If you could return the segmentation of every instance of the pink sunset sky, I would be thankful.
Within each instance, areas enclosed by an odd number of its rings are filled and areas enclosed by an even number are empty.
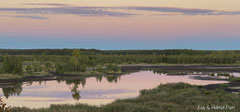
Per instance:
[[[218,49],[240,49],[238,42],[240,41],[240,13],[239,0],[196,0],[192,1],[188,0],[80,0],[82,1],[72,0],[68,1],[64,0],[9,0],[0,0],[0,48],[85,48],[108,49]]]

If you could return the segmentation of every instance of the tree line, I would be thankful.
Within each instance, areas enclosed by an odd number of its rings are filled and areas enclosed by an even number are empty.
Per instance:
[[[39,55],[43,54],[50,55],[68,55],[70,56],[74,50],[80,50],[82,55],[155,55],[184,55],[182,54],[189,55],[206,55],[211,54],[215,52],[220,52],[226,54],[230,52],[239,53],[240,53],[240,50],[224,50],[220,51],[210,50],[200,50],[182,49],[175,49],[157,50],[107,50],[89,49],[0,49],[0,54],[19,55]]]
[[[73,49],[69,49],[65,51],[71,50],[71,51],[71,55],[51,55],[44,53],[40,50],[42,54],[36,55],[37,54],[27,55],[23,55],[24,53],[20,55],[12,55],[8,54],[0,55],[0,72],[5,73],[21,73],[23,70],[31,75],[34,72],[40,72],[44,69],[47,71],[54,71],[57,73],[69,72],[73,72],[77,71],[84,72],[86,71],[88,67],[97,67],[98,70],[101,71],[102,66],[108,67],[104,70],[118,71],[116,65],[119,64],[137,64],[141,63],[156,64],[164,63],[175,64],[240,64],[240,53],[237,51],[212,51],[178,50],[138,50],[140,51],[132,50],[126,51],[125,53],[122,51],[98,51],[98,54],[93,50],[90,52],[95,52],[96,54],[86,54],[87,50],[83,51],[76,49],[72,50]],[[19,52],[23,52],[20,49]],[[100,52],[106,52],[102,54]],[[66,49],[62,49],[63,51]]]

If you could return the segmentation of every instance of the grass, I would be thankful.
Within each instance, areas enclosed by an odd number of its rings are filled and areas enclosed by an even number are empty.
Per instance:
[[[79,75],[88,77],[93,76],[102,76],[105,74],[100,72],[94,71],[88,71],[84,72],[67,72],[63,74],[74,75],[80,76]]]
[[[64,104],[66,105],[52,105],[48,108],[34,109],[16,107],[12,108],[12,112],[199,112],[198,107],[201,106],[213,105],[224,106],[228,105],[235,108],[229,108],[221,110],[222,109],[212,109],[207,112],[240,112],[240,95],[238,94],[229,93],[225,92],[221,89],[211,90],[206,90],[200,87],[182,83],[178,83],[176,84],[169,84],[161,85],[153,89],[149,90],[142,90],[139,97],[131,99],[118,100],[110,104],[104,105],[99,107],[87,105],[80,104],[72,105]]]
[[[0,79],[18,79],[23,78],[28,76],[32,76],[45,75],[52,75],[52,74],[48,72],[42,71],[43,72],[39,72],[32,74],[23,73],[21,74],[9,74],[3,73],[5,74],[0,74]]]
[[[14,74],[0,74],[0,79],[18,79],[23,77],[25,76]]]

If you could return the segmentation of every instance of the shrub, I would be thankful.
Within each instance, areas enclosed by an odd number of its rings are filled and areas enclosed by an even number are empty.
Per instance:
[[[4,56],[2,68],[2,71],[5,73],[9,73],[20,74],[22,71],[22,60],[18,57],[14,56],[10,56],[6,55],[7,56]]]
[[[27,65],[26,70],[29,75],[33,75],[33,69],[31,65]]]

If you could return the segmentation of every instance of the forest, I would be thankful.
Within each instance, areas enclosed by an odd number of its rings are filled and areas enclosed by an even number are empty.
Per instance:
[[[96,72],[101,73],[122,73],[118,65],[125,64],[160,64],[201,64],[205,65],[228,64],[240,64],[240,51],[229,50],[223,51],[197,50],[160,50],[107,50],[85,49],[22,49],[0,49],[0,74],[5,74],[2,76],[7,76],[6,74],[33,75],[46,74],[53,74],[51,73],[61,74],[75,72],[81,73],[90,71],[96,73]]]
[[[215,50],[200,50],[182,49],[174,49],[156,50],[107,50],[89,49],[77,49],[80,50],[83,55],[94,55],[98,54],[105,55],[154,55],[152,54],[161,55],[179,55],[183,54],[188,55],[205,55],[210,54],[214,52],[218,52]],[[0,49],[0,54],[19,55],[40,55],[44,53],[44,54],[49,55],[72,55],[73,50],[77,50],[75,49]],[[217,50],[225,54],[231,52],[238,53],[236,54],[240,53],[240,50]]]

